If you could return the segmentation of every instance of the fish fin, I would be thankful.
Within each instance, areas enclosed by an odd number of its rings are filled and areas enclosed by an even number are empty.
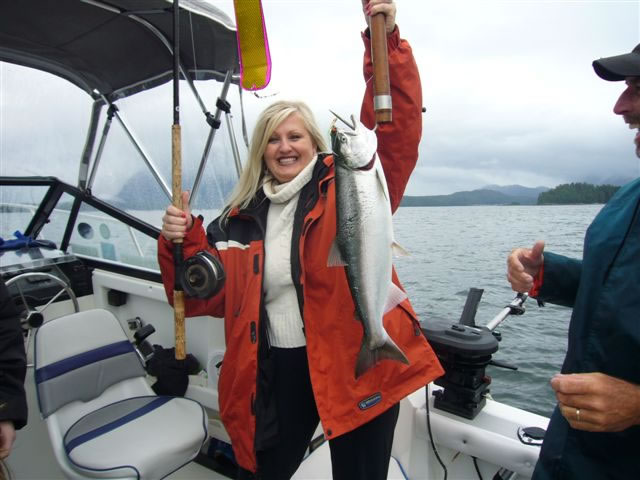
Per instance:
[[[390,282],[387,298],[384,310],[384,314],[388,313],[388,312],[394,308],[400,303],[406,299],[407,297],[406,293],[392,282]]]
[[[386,201],[390,201],[390,196],[386,179],[382,165],[378,156],[377,151],[374,156],[378,157],[375,162],[375,167],[378,179],[380,183],[381,188],[384,194]]]
[[[364,338],[356,363],[355,374],[355,378],[357,379],[367,371],[372,368],[381,360],[394,360],[408,365],[410,362],[402,351],[389,336],[385,343],[381,346],[372,350],[368,348]]]
[[[403,247],[399,244],[394,241],[392,243],[392,252],[395,257],[401,257],[410,256],[410,253]]]
[[[330,248],[327,263],[327,267],[340,267],[348,265],[344,260],[341,254],[337,244],[337,240],[335,238]]]

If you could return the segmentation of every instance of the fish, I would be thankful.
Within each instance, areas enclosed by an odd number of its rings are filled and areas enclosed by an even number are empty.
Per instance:
[[[392,262],[394,254],[408,255],[394,240],[389,192],[383,170],[377,152],[377,136],[351,115],[351,125],[336,115],[350,129],[338,129],[334,120],[331,130],[331,144],[334,155],[337,221],[335,239],[330,249],[327,264],[330,268],[344,266],[351,295],[355,305],[355,315],[363,326],[362,344],[356,359],[355,374],[356,380],[383,359],[395,360],[409,365],[409,360],[388,334],[383,325],[383,315],[407,298],[406,293],[392,282]]]

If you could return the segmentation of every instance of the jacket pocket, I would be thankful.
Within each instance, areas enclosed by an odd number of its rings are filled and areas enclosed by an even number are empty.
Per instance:
[[[414,335],[417,336],[423,335],[420,323],[413,309],[410,305],[408,298],[403,301],[395,308],[399,308],[410,318],[413,331]]]

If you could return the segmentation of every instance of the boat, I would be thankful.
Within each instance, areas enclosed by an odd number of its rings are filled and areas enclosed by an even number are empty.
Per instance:
[[[162,208],[172,199],[163,171],[138,141],[118,105],[131,96],[151,93],[171,80],[173,34],[171,2],[164,0],[30,0],[5,3],[0,20],[0,61],[37,69],[70,81],[92,98],[84,150],[77,159],[70,158],[65,168],[79,172],[75,182],[66,181],[43,170],[36,175],[0,177],[1,238],[0,274],[24,312],[23,324],[29,367],[25,384],[29,402],[29,423],[20,430],[7,464],[15,479],[110,478],[234,478],[235,467],[229,438],[219,417],[217,379],[225,348],[222,321],[206,316],[187,319],[186,346],[195,367],[187,373],[184,420],[194,427],[192,432],[154,433],[159,424],[170,423],[172,415],[162,416],[166,403],[154,410],[162,421],[132,423],[120,442],[108,450],[79,435],[69,447],[69,433],[90,418],[140,394],[154,401],[154,387],[164,373],[151,366],[175,345],[173,310],[167,301],[154,251],[160,228],[131,209],[116,193],[95,189],[101,176],[113,174],[103,156],[114,119],[134,146],[132,163],[137,162],[162,198]],[[398,480],[531,478],[549,418],[491,400],[486,369],[498,348],[495,327],[509,315],[522,313],[526,295],[517,296],[486,326],[476,326],[474,320],[482,290],[471,288],[460,319],[444,329],[422,328],[445,366],[448,374],[401,400],[388,478]],[[242,167],[227,93],[240,81],[235,23],[223,12],[202,0],[181,0],[180,68],[183,82],[194,95],[209,129],[190,190],[196,197],[218,131],[224,119],[236,171]],[[46,387],[49,356],[58,361],[105,348],[101,342],[120,345],[139,367],[135,378],[117,379],[102,391],[96,386],[90,400],[77,398],[79,390],[87,394],[86,380],[66,384],[62,393],[71,397],[64,406],[51,406]],[[319,428],[294,479],[331,479],[328,445]],[[93,462],[107,451],[114,462],[125,452],[127,465],[145,462],[148,468],[166,468],[145,476],[141,470],[83,464],[74,454]],[[219,95],[210,111],[197,92],[202,82],[219,83]],[[184,437],[190,439],[190,448],[173,452],[166,444]]]

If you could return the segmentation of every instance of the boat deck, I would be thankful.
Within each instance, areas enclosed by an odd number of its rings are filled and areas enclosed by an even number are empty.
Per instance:
[[[57,463],[51,446],[45,422],[41,419],[37,403],[33,367],[29,367],[25,383],[29,408],[29,419],[27,425],[17,432],[17,437],[7,463],[14,480],[65,480],[66,478]],[[325,443],[306,459],[294,478],[302,480],[325,480],[331,477],[329,446]],[[165,478],[171,480],[217,480],[230,478],[223,475],[192,461],[177,471]],[[402,480],[406,479],[398,462],[392,458],[388,475],[388,480]]]
[[[66,478],[57,463],[50,442],[46,425],[40,416],[35,389],[35,383],[33,367],[28,367],[25,383],[29,410],[27,426],[17,432],[17,437],[7,463],[14,480],[62,480]],[[229,479],[229,478],[202,466],[195,462],[191,462],[165,478],[175,480],[205,480]]]

